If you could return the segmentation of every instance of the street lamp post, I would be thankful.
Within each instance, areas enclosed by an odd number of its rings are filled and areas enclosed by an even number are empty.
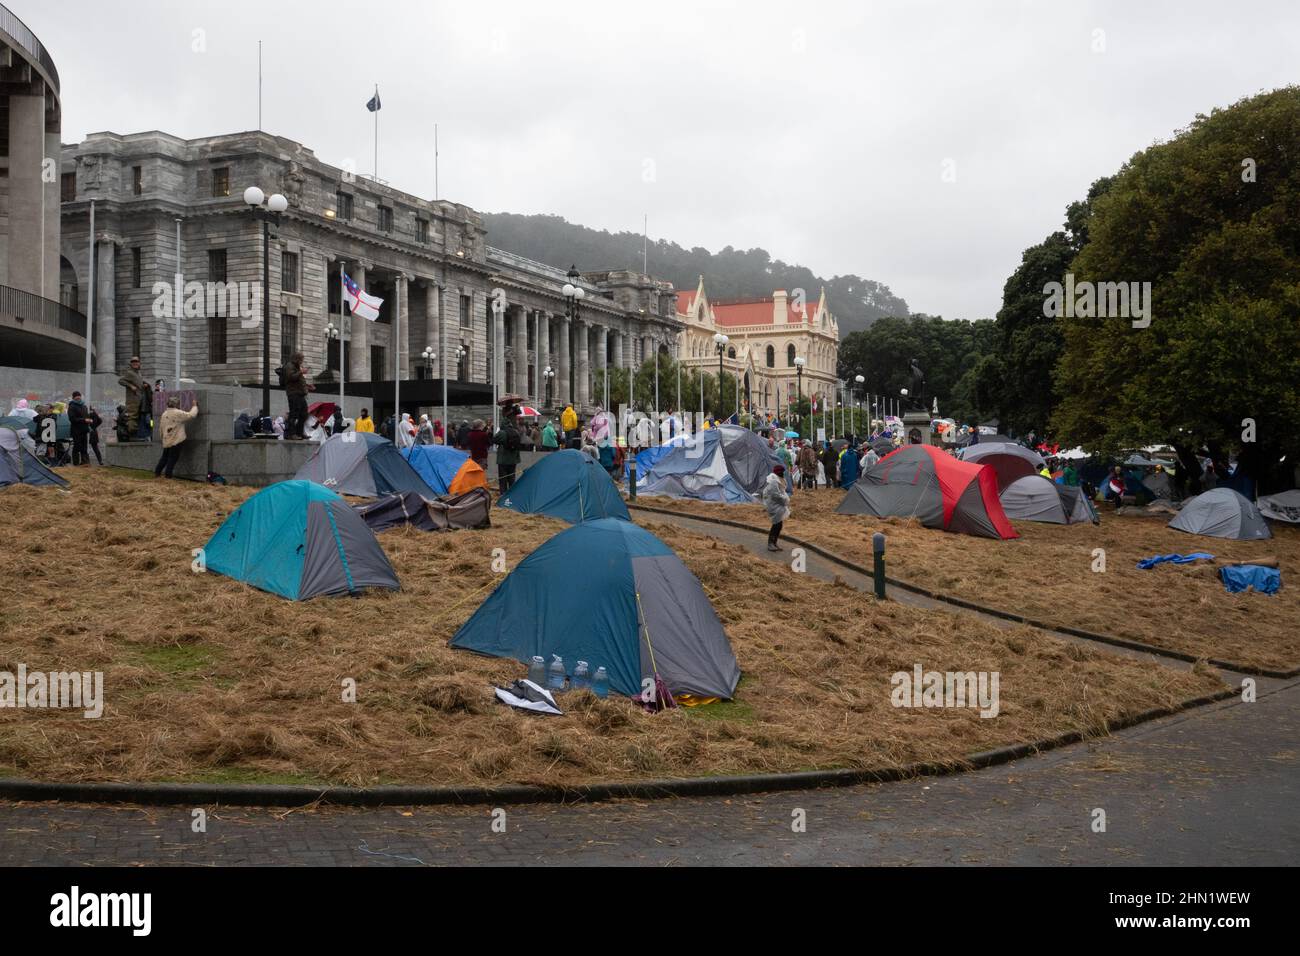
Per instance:
[[[856,403],[857,415],[855,422],[854,433],[857,434],[861,426],[862,393],[861,389],[864,384],[865,380],[864,376],[860,372],[854,376],[858,391],[856,397]]]
[[[250,186],[244,191],[243,198],[255,220],[262,222],[262,294],[263,302],[262,331],[263,361],[263,409],[270,415],[270,346],[269,323],[270,310],[269,291],[269,249],[270,225],[280,223],[280,216],[288,207],[288,200],[278,192],[268,197],[258,186]]]
[[[723,363],[724,355],[730,338],[726,335],[721,333],[716,333],[713,338],[719,361],[718,392],[718,397],[717,408],[715,411],[715,422],[721,413],[722,399],[722,387]]]
[[[586,292],[578,283],[581,278],[581,274],[576,268],[576,264],[572,264],[565,277],[569,280],[562,288],[562,294],[566,304],[565,315],[572,321],[575,334],[580,332],[577,327],[581,304]]]
[[[551,394],[553,385],[553,381],[556,376],[555,370],[548,365],[543,372],[543,407],[550,407],[551,401]]]
[[[344,369],[345,364],[343,355],[344,349],[342,328],[334,325],[331,320],[325,327],[324,331],[327,341],[326,363],[328,367],[328,341],[338,339],[339,347],[340,382],[339,387],[339,409],[342,416],[346,419],[346,413],[344,405],[345,386]]]
[[[795,430],[799,432],[801,437],[806,437],[802,422],[801,408],[802,402],[802,376],[806,362],[805,356],[796,356],[794,362],[796,370],[797,390],[797,398],[795,410],[799,427]]]

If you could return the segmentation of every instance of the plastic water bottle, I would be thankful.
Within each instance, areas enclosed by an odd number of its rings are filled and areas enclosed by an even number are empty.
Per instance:
[[[559,655],[553,655],[553,660],[549,666],[547,686],[552,690],[563,690],[565,686],[566,678],[565,668],[562,659]]]
[[[528,667],[527,679],[534,683],[540,687],[546,687],[546,669],[544,658],[540,656],[533,656]]]
[[[592,680],[591,689],[594,694],[599,697],[604,698],[608,695],[609,687],[609,678],[605,667],[600,665],[597,669]]]
[[[575,669],[572,679],[572,686],[574,690],[590,689],[591,683],[591,677],[588,662],[580,660],[576,662]]]

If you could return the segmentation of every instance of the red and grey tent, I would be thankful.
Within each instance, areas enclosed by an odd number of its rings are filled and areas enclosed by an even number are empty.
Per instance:
[[[864,472],[849,490],[836,512],[843,514],[868,514],[877,516],[916,517],[924,526],[979,536],[1006,539],[1018,537],[1000,504],[996,472],[988,466],[959,461],[936,448],[926,445],[907,445],[888,455]]]

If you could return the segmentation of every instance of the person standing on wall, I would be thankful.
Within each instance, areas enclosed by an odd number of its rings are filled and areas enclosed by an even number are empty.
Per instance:
[[[303,440],[303,429],[307,416],[307,394],[315,389],[307,380],[308,369],[304,364],[304,355],[300,352],[295,352],[284,370],[284,385],[289,407],[289,412],[285,428],[285,440]]]

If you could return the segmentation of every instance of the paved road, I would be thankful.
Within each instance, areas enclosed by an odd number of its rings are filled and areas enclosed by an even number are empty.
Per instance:
[[[116,808],[0,803],[0,864],[406,865],[569,863],[581,865],[832,864],[1293,864],[1300,862],[1300,763],[1300,682],[1261,681],[1258,703],[1230,701],[1125,731],[1115,736],[981,772],[885,785],[727,799],[711,798],[573,806],[506,807],[504,832],[494,832],[491,808],[256,810],[207,808],[207,832],[194,833],[192,808]],[[762,536],[714,524],[700,529],[747,547],[767,559],[790,560],[764,551]],[[809,554],[808,573],[869,589],[869,580]],[[1105,832],[1093,832],[1096,809],[1105,810]],[[932,601],[899,591],[908,604]],[[806,821],[804,832],[795,832],[796,814]],[[702,523],[671,519],[672,523],[695,528]],[[1135,654],[1178,667],[1167,659]]]
[[[543,864],[605,865],[774,864],[957,864],[1275,865],[1300,863],[1300,780],[1295,743],[1300,739],[1300,682],[1294,682],[1247,704],[1235,700],[1132,729],[1111,737],[986,771],[893,784],[732,799],[713,798],[586,805],[505,808],[506,833],[493,833],[490,808],[272,811],[208,809],[207,833],[193,833],[188,808],[101,808],[28,804],[0,806],[0,863],[9,864],[356,865]],[[1106,833],[1092,832],[1093,810],[1106,812]],[[803,810],[807,831],[793,832],[794,814]]]

